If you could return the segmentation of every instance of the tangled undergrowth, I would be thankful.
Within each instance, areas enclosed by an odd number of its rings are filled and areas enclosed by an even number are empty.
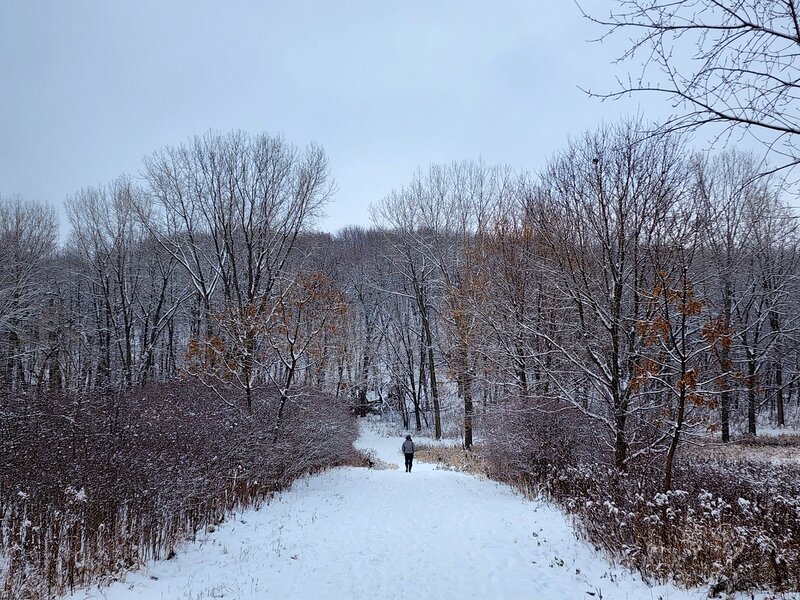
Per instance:
[[[200,383],[183,382],[153,386],[130,394],[104,393],[3,398],[0,413],[0,599],[17,600],[49,598],[115,576],[148,560],[172,557],[179,543],[193,539],[197,532],[221,522],[233,511],[263,503],[303,475],[342,465],[364,466],[367,460],[351,447],[358,432],[354,417],[334,398],[312,392],[299,393],[288,406],[280,433],[275,441],[277,398],[262,390],[251,414],[225,402]]]
[[[484,449],[490,477],[545,496],[571,514],[590,542],[624,565],[639,571],[645,579],[661,581],[672,580],[687,587],[708,586],[710,594],[763,591],[776,593],[800,591],[800,462],[775,464],[762,460],[750,460],[742,453],[734,460],[695,450],[683,452],[674,470],[672,488],[665,494],[662,487],[663,473],[657,460],[631,463],[626,473],[613,467],[601,449],[591,446],[593,438],[572,414],[526,415],[521,411],[508,411],[492,429]]]

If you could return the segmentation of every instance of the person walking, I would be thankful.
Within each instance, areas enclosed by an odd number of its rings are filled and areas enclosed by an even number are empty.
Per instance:
[[[411,472],[415,448],[415,446],[410,435],[407,435],[405,440],[402,445],[402,451],[405,457],[405,462],[406,472],[409,473]]]

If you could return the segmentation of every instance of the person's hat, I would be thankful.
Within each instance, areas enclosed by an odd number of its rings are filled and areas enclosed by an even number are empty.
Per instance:
[[[411,440],[411,436],[409,435],[407,435],[406,438],[406,440]]]

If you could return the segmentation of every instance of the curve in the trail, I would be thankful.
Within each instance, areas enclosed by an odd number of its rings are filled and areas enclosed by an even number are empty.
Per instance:
[[[338,469],[300,481],[260,510],[242,512],[197,542],[184,546],[173,560],[154,562],[109,587],[87,589],[73,595],[72,600],[201,600],[222,598],[240,600],[291,599],[349,600],[364,599],[422,600],[567,599],[645,600],[662,598],[673,600],[705,597],[700,591],[682,591],[670,586],[649,587],[633,574],[611,566],[589,546],[579,540],[561,512],[544,503],[524,499],[502,484],[417,463],[410,475],[404,472],[399,448],[403,438],[384,438],[365,428],[358,446],[373,449],[378,458],[400,466],[397,470]]]

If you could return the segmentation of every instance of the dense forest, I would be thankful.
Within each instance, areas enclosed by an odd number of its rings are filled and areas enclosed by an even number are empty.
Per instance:
[[[474,161],[421,169],[410,182],[373,205],[374,229],[350,228],[333,235],[310,229],[335,187],[322,149],[300,149],[269,135],[209,134],[149,156],[140,178],[122,177],[102,187],[82,189],[67,200],[70,235],[59,247],[56,215],[48,207],[5,197],[0,214],[2,261],[2,385],[9,393],[80,392],[197,377],[209,386],[235,386],[241,393],[226,400],[253,412],[253,387],[268,384],[288,398],[293,388],[309,386],[347,400],[360,411],[382,407],[398,412],[410,428],[433,427],[440,436],[443,421],[458,422],[469,447],[475,422],[504,401],[522,398],[542,411],[564,404],[592,418],[622,467],[634,451],[687,434],[714,432],[725,442],[742,422],[755,435],[761,422],[784,425],[796,403],[798,374],[796,217],[776,181],[760,176],[755,159],[732,151],[708,159],[691,153],[676,137],[638,140],[635,128],[627,125],[594,132],[574,141],[536,176]]]
[[[654,576],[670,576],[694,545],[675,541],[690,528],[666,520],[664,504],[640,503],[641,493],[660,495],[690,522],[695,512],[678,491],[697,485],[712,495],[763,493],[777,501],[768,482],[796,487],[769,471],[742,481],[695,460],[699,447],[757,435],[761,428],[796,424],[800,391],[800,260],[798,221],[777,178],[766,176],[754,157],[732,150],[711,157],[693,152],[678,135],[643,135],[635,122],[598,129],[572,141],[535,174],[475,161],[429,166],[372,206],[373,227],[322,233],[313,228],[336,190],[325,152],[314,145],[302,149],[269,134],[209,133],[147,156],[139,174],[78,191],[67,200],[69,232],[61,245],[54,210],[13,196],[0,201],[0,363],[2,452],[0,506],[6,549],[17,544],[17,569],[27,560],[44,565],[50,591],[88,581],[87,541],[70,546],[70,559],[55,554],[53,540],[71,539],[71,527],[102,527],[136,505],[165,528],[149,527],[149,541],[116,557],[113,542],[94,532],[107,571],[171,552],[173,536],[190,534],[236,503],[269,493],[300,473],[330,466],[328,452],[312,453],[309,446],[337,441],[337,465],[360,460],[345,450],[355,432],[351,416],[378,412],[412,430],[461,436],[466,450],[485,442],[498,478],[541,488],[563,503],[607,493],[642,510],[630,534],[584,504],[588,535],[617,552],[660,538],[653,555],[637,554],[629,562]],[[773,526],[775,553],[759,560],[726,555],[724,543],[682,579],[693,584],[722,569],[733,589],[766,582],[779,587],[797,583],[796,517],[787,493],[784,513],[771,511],[770,524],[734,508],[726,525],[742,540]],[[169,480],[169,468],[194,473],[192,484],[165,492],[178,512],[161,516],[162,500],[144,501],[138,483],[113,488],[96,523],[63,520],[59,506],[83,506],[91,487],[107,490],[112,483],[96,474],[109,464],[141,471],[141,481]],[[35,559],[28,510],[38,489],[47,489],[39,506],[54,510]],[[259,457],[263,449],[282,444],[265,473]],[[202,487],[203,507],[180,504]],[[6,581],[6,590],[20,589],[21,571]],[[53,461],[78,465],[73,470],[45,468]],[[635,491],[626,474],[637,473]],[[125,520],[124,531],[141,526]]]

